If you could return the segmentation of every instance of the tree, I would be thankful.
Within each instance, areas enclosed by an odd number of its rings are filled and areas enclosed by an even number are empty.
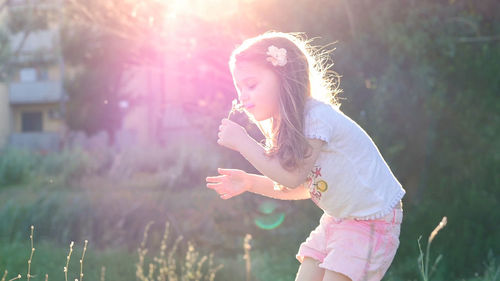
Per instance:
[[[41,30],[47,29],[49,25],[56,23],[57,12],[52,9],[43,7],[45,4],[52,5],[55,1],[49,1],[41,2],[37,1],[21,4],[17,7],[5,0],[0,3],[0,21],[6,25],[0,25],[0,80],[6,80],[15,67],[19,67],[25,65],[29,65],[32,61],[20,62],[18,59],[25,45],[25,43],[31,34]],[[21,40],[17,46],[12,46],[10,40],[10,36],[21,33],[22,32]],[[36,55],[32,59],[37,60]]]

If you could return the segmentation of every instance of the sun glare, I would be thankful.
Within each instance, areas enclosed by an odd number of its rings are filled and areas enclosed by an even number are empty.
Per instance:
[[[238,9],[243,2],[248,2],[248,0],[166,0],[169,7],[168,18],[175,19],[184,16],[194,16],[208,20],[213,20],[223,18],[232,15],[238,11]]]

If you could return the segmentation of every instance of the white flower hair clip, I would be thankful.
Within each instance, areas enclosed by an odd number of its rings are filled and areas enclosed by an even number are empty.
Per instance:
[[[286,58],[287,50],[283,48],[277,48],[276,46],[272,45],[268,47],[268,51],[265,53],[270,56],[268,58],[267,56],[267,61],[271,62],[274,66],[285,66],[287,62],[287,56]]]

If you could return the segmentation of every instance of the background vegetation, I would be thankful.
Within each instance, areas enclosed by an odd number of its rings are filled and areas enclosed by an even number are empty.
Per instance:
[[[108,279],[135,280],[136,251],[147,223],[153,220],[148,247],[159,249],[165,220],[170,222],[173,240],[181,235],[204,254],[213,253],[217,264],[225,264],[214,280],[244,280],[246,275],[243,246],[245,234],[252,234],[252,272],[254,280],[292,280],[299,265],[294,257],[298,246],[316,225],[321,213],[310,201],[280,202],[248,194],[224,202],[205,188],[204,177],[216,174],[216,167],[253,168],[236,154],[218,147],[215,142],[218,123],[226,114],[235,95],[226,65],[229,51],[244,38],[272,29],[284,31],[303,31],[320,46],[336,40],[332,59],[335,69],[341,76],[342,110],[362,126],[372,137],[407,193],[403,200],[405,214],[398,253],[384,280],[419,280],[417,239],[430,233],[444,215],[449,223],[434,240],[431,256],[444,255],[431,280],[498,280],[500,243],[500,213],[497,209],[500,197],[499,159],[500,155],[500,5],[499,1],[447,0],[412,1],[408,0],[296,1],[273,0],[269,1],[237,1],[237,7],[228,5],[226,13],[214,18],[212,14],[186,13],[167,29],[146,24],[149,16],[162,17],[152,5],[140,11],[133,22],[117,16],[119,11],[112,1],[86,1],[83,6],[74,1],[67,8],[65,43],[65,60],[82,70],[66,82],[70,96],[68,124],[90,134],[103,130],[115,130],[121,120],[102,121],[115,111],[98,109],[103,98],[113,99],[116,92],[106,85],[116,82],[116,75],[133,63],[152,64],[157,53],[166,52],[183,61],[176,91],[168,94],[179,98],[192,124],[191,129],[202,136],[193,140],[190,134],[170,133],[168,142],[125,150],[112,146],[89,150],[69,146],[59,153],[37,154],[6,148],[0,155],[0,270],[7,268],[11,277],[26,271],[26,261],[29,256],[29,227],[35,224],[38,247],[31,272],[63,280],[62,269],[70,240],[82,247],[84,240],[89,240],[87,271],[91,279],[100,275],[101,266],[106,266]],[[98,98],[89,98],[77,85],[96,80]],[[281,214],[285,215],[284,223],[273,229],[259,228],[257,222],[273,222]],[[181,257],[188,249],[187,243],[181,243],[177,254]],[[96,114],[79,114],[83,108],[95,109]],[[210,67],[209,75],[200,71],[200,64]],[[128,13],[134,8],[121,6]]]

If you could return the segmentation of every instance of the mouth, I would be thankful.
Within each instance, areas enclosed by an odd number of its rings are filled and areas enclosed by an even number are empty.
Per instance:
[[[253,104],[246,104],[245,103],[244,108],[248,110],[256,106]]]

